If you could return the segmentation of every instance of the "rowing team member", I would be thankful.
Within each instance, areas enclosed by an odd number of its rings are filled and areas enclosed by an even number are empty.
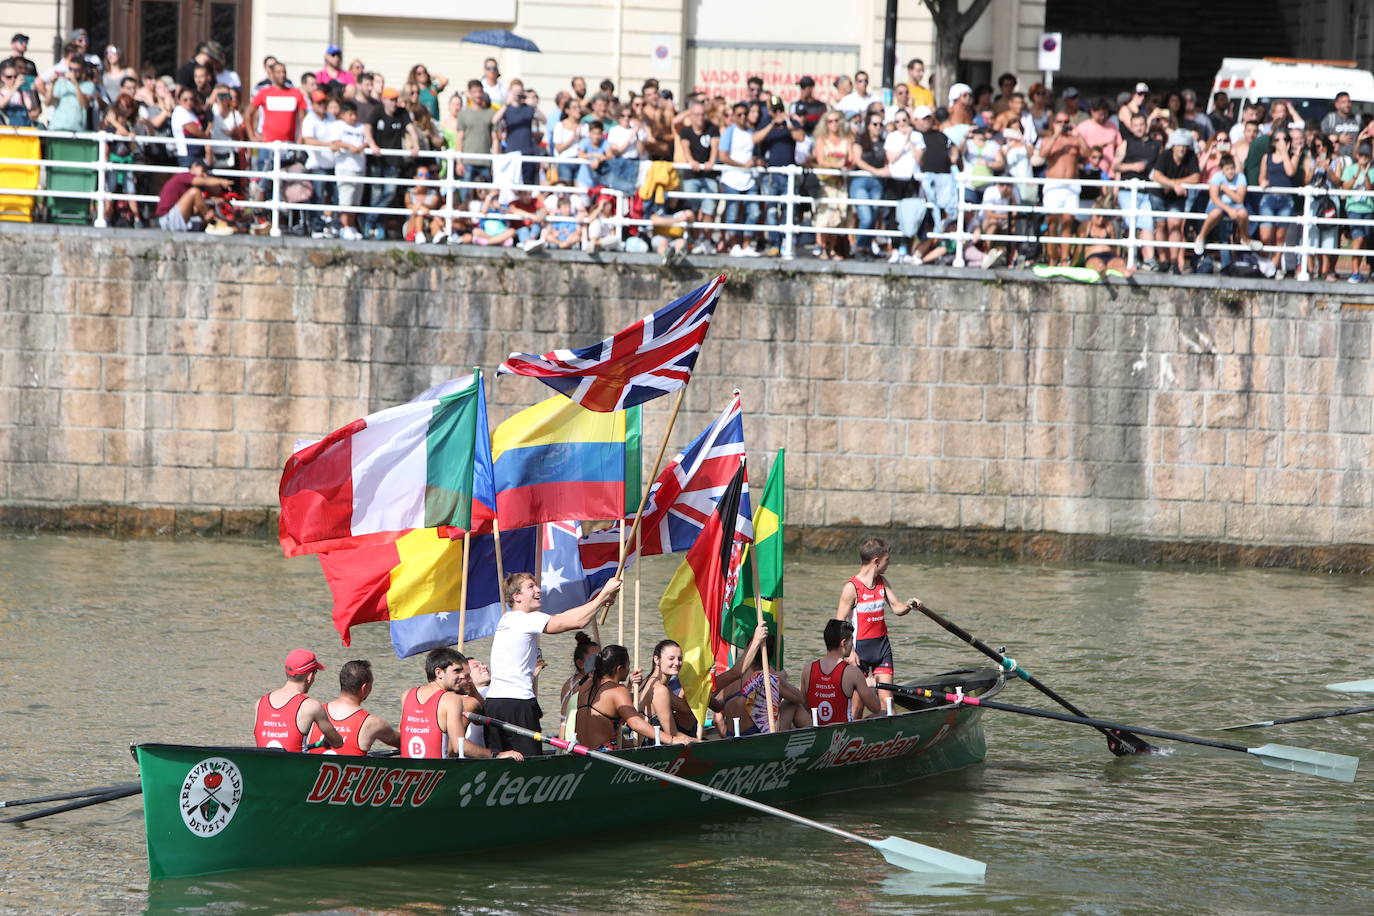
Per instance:
[[[870,687],[879,681],[894,682],[895,678],[892,652],[885,615],[889,609],[896,616],[903,616],[911,610],[923,607],[919,599],[913,598],[905,605],[898,605],[893,599],[891,586],[884,576],[890,561],[891,549],[885,541],[876,537],[868,537],[859,546],[860,569],[842,588],[835,619],[851,621],[855,632],[854,649],[847,661],[860,667]],[[862,712],[861,701],[855,700],[851,712],[856,719]]]
[[[305,750],[312,729],[318,729],[328,747],[335,749],[342,747],[344,740],[326,713],[322,704],[308,696],[317,672],[326,670],[313,652],[305,649],[296,649],[287,654],[284,664],[286,680],[283,685],[260,698],[257,703],[254,733],[256,746],[299,752]]]
[[[445,647],[432,650],[425,657],[426,684],[408,690],[403,698],[400,738],[401,756],[409,758],[439,758],[447,756],[486,758],[496,757],[523,760],[525,756],[518,751],[506,749],[493,754],[484,741],[469,741],[468,736],[475,727],[469,720],[468,714],[484,710],[479,686],[473,682],[469,659],[454,649]]]

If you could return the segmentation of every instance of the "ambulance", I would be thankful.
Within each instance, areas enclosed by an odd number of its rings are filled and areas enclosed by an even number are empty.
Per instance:
[[[1226,92],[1230,100],[1230,115],[1239,115],[1242,103],[1258,101],[1267,104],[1278,98],[1291,102],[1303,120],[1319,120],[1331,109],[1334,96],[1341,91],[1349,93],[1356,113],[1374,110],[1374,74],[1358,69],[1354,61],[1307,60],[1286,58],[1225,58],[1214,80],[1207,110],[1213,110],[1215,93]]]

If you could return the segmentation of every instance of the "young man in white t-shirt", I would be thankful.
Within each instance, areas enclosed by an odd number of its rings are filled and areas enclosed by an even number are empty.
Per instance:
[[[503,590],[505,601],[509,608],[499,622],[492,642],[490,658],[491,681],[485,705],[487,715],[538,732],[542,713],[535,694],[533,680],[540,657],[538,639],[540,633],[556,634],[575,631],[587,626],[601,608],[610,604],[621,587],[620,578],[611,578],[596,596],[582,606],[554,615],[543,613],[541,592],[532,574],[524,572],[507,576]],[[505,750],[515,750],[528,757],[542,754],[542,744],[531,739],[511,735],[497,727],[487,726],[487,746],[495,755]]]

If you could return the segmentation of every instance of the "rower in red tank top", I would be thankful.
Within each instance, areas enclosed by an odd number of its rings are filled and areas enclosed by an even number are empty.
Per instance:
[[[503,757],[524,760],[523,755],[512,750],[493,755],[488,748],[466,741],[465,737],[469,723],[463,696],[459,694],[472,688],[467,657],[450,648],[444,647],[432,650],[426,655],[425,664],[427,683],[407,691],[404,695],[402,717],[398,735],[402,757],[410,758],[442,758],[450,755],[457,756],[460,748],[466,756],[477,758]]]
[[[889,610],[896,616],[903,616],[911,610],[910,604],[898,605],[893,599],[890,585],[884,576],[890,562],[890,548],[881,538],[869,537],[862,542],[859,549],[861,569],[843,586],[835,619],[852,621],[856,632],[855,649],[849,660],[867,676],[869,686],[880,680],[891,683],[895,678],[893,656],[885,617]],[[856,715],[860,712],[856,701],[854,709]]]
[[[400,735],[388,722],[362,708],[362,704],[372,692],[374,680],[370,663],[365,660],[352,660],[341,666],[339,674],[340,696],[324,706],[325,714],[343,739],[343,745],[337,749],[312,748],[311,753],[347,755],[365,755],[376,741],[395,747],[400,747]],[[322,734],[318,726],[312,725],[307,743],[316,743]]]
[[[329,720],[322,705],[308,696],[317,672],[325,669],[313,652],[303,649],[295,649],[287,655],[284,667],[287,680],[284,685],[261,697],[256,704],[254,734],[257,747],[274,748],[297,752],[305,750],[306,736],[313,725],[317,725],[329,746],[337,748],[342,744],[342,739]]]
[[[817,724],[821,726],[852,721],[866,708],[872,713],[880,709],[880,701],[875,691],[866,683],[860,670],[844,659],[854,651],[854,627],[847,621],[833,619],[827,622],[823,635],[827,653],[807,667],[804,677],[804,690],[806,703]],[[858,709],[851,713],[851,704]]]

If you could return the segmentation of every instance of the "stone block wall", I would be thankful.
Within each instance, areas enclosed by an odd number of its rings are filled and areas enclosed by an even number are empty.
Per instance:
[[[649,258],[530,257],[485,249],[458,254],[369,246],[350,251],[315,243],[31,228],[0,231],[0,270],[6,278],[0,332],[0,521],[16,526],[86,528],[123,533],[216,533],[272,536],[279,471],[297,439],[311,438],[476,365],[493,369],[509,352],[590,343],[722,271],[731,277],[669,449],[681,447],[741,388],[755,481],[760,481],[777,446],[789,450],[789,520],[794,536],[817,548],[852,546],[855,529],[881,529],[919,549],[1041,559],[1092,558],[1262,563],[1336,569],[1374,569],[1374,363],[1370,359],[1374,299],[1358,290],[1315,284],[1153,278],[1105,287],[1039,282],[1020,274],[940,270],[889,275],[880,265],[834,270],[813,262],[776,268],[723,262],[668,271]],[[548,394],[535,380],[488,376],[495,422]],[[648,459],[660,442],[671,398],[661,399],[645,414]]]

